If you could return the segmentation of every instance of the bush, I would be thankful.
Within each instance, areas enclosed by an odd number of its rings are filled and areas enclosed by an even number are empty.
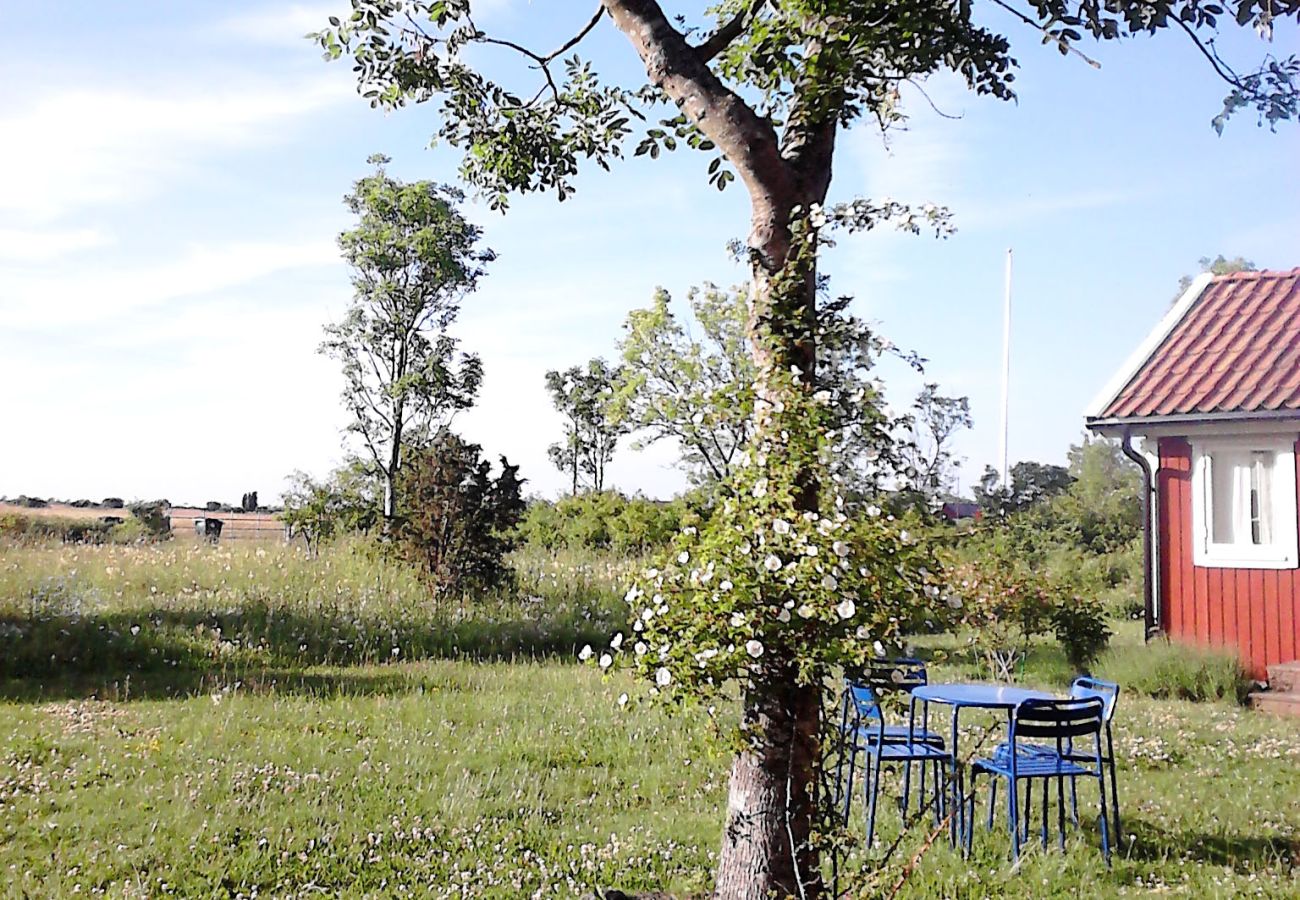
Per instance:
[[[124,507],[124,502],[122,498],[114,497],[109,497],[104,499],[100,505],[105,508],[113,508],[120,509]]]
[[[1237,656],[1231,652],[1170,642],[1166,640],[1155,640],[1143,646],[1128,646],[1112,649],[1101,657],[1098,667],[1101,676],[1120,684],[1122,689],[1158,699],[1174,698],[1199,702],[1216,701],[1243,702],[1253,683],[1248,678]]]
[[[1088,672],[1089,668],[1106,648],[1113,633],[1107,624],[1107,613],[1104,604],[1099,600],[1075,594],[1060,595],[1050,616],[1055,635],[1063,650],[1069,663],[1077,672]]]
[[[131,503],[130,510],[146,535],[152,537],[160,537],[170,534],[169,504],[164,500]]]
[[[530,503],[519,529],[520,537],[531,546],[542,549],[609,549],[621,554],[640,555],[667,544],[691,515],[684,500],[665,502],[639,497],[628,498],[616,492],[599,492],[561,498],[553,502],[537,500]]]
[[[29,497],[25,495],[21,495],[13,501],[13,505],[26,508],[43,508],[48,506],[48,501],[37,497]]]

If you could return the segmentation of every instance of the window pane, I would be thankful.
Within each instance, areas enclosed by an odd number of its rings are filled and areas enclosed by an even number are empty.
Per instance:
[[[1272,544],[1274,500],[1272,490],[1275,453],[1258,451],[1251,453],[1251,542],[1255,545]]]
[[[1238,466],[1234,464],[1234,458],[1237,454],[1221,451],[1212,454],[1209,459],[1211,488],[1210,505],[1212,516],[1212,541],[1217,544],[1231,544],[1235,542],[1236,529],[1234,515]]]

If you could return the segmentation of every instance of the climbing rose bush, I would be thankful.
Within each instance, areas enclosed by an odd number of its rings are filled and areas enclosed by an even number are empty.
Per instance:
[[[837,434],[826,427],[828,398],[823,392],[809,396],[789,385],[777,395],[793,399],[760,405],[758,415],[769,417],[759,433],[769,436],[748,451],[730,485],[730,495],[705,525],[684,528],[667,552],[627,591],[633,630],[615,636],[608,650],[585,653],[605,669],[626,658],[653,683],[652,693],[705,698],[733,679],[746,686],[770,664],[793,669],[801,683],[818,682],[840,666],[852,666],[901,644],[903,636],[925,627],[941,595],[938,566],[926,546],[875,505],[850,518],[829,467]],[[822,477],[817,511],[797,510],[798,473],[812,471]]]

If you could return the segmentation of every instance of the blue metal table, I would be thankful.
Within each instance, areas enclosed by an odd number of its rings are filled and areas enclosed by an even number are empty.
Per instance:
[[[951,734],[952,771],[950,782],[954,804],[949,835],[954,842],[965,825],[965,806],[962,801],[959,777],[958,728],[960,711],[964,708],[1006,710],[1009,715],[1022,702],[1029,699],[1055,699],[1054,695],[1042,691],[992,684],[970,683],[934,683],[914,688],[911,694],[914,714],[914,704],[919,701],[925,704],[938,703],[949,705],[952,709]]]

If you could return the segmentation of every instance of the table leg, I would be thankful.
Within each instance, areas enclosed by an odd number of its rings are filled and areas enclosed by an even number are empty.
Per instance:
[[[964,799],[960,795],[958,772],[959,763],[958,754],[958,723],[960,706],[954,704],[952,708],[951,737],[951,744],[952,766],[949,789],[953,800],[956,805],[950,809],[949,813],[951,817],[950,836],[954,847],[965,821],[965,808]]]

